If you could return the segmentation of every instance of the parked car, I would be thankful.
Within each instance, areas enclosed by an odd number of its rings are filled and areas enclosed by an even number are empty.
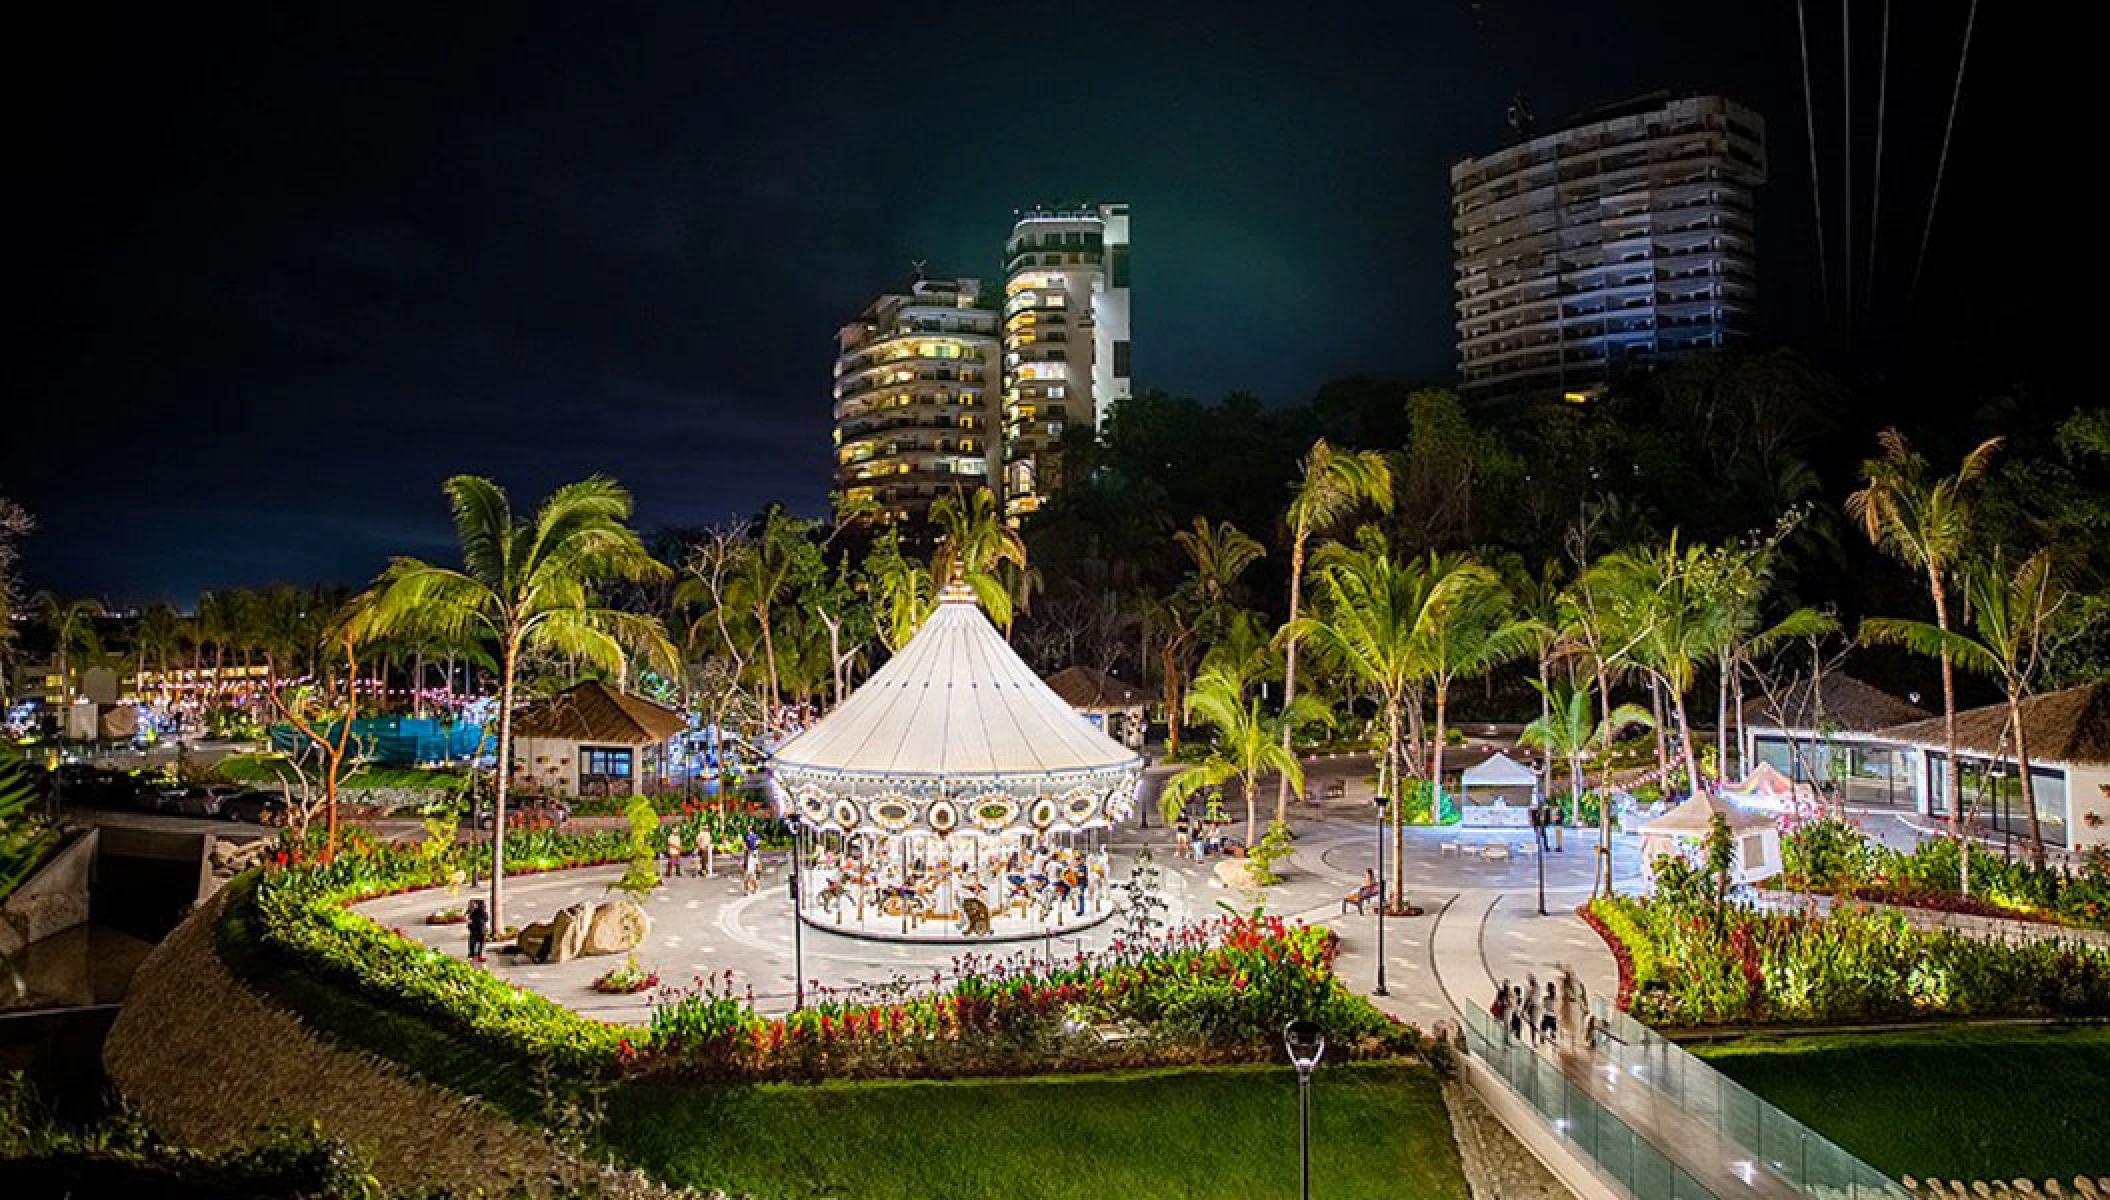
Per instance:
[[[241,789],[225,797],[220,804],[217,814],[230,821],[256,824],[283,825],[286,821],[289,802],[283,792],[267,789]]]

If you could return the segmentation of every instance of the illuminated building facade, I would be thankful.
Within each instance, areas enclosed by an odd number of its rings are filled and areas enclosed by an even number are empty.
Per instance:
[[[1584,395],[1595,386],[1695,351],[1720,347],[1750,333],[1757,307],[1753,192],[1765,179],[1764,124],[1756,112],[1721,97],[1658,95],[1593,114],[1582,123],[1455,165],[1451,171],[1460,371],[1466,396],[1488,398],[1541,393]]]
[[[994,399],[1002,381],[998,332],[999,312],[975,279],[942,280],[916,279],[905,294],[886,294],[873,301],[859,318],[840,329],[834,381],[834,483],[838,503],[870,504],[876,523],[920,522],[938,495],[989,484]]]
[[[1003,318],[1004,388],[1003,496],[1007,513],[1016,519],[1037,510],[1061,487],[1059,447],[1066,429],[1099,427],[1116,401],[1131,395],[1129,207],[1123,203],[1035,210],[1021,214],[1005,247],[1006,282]]]

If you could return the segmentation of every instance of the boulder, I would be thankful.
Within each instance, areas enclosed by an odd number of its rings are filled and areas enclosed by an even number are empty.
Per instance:
[[[594,912],[581,952],[590,955],[628,953],[639,948],[650,933],[651,919],[637,903],[627,900],[617,900],[601,904]]]
[[[596,906],[589,902],[582,902],[559,910],[553,919],[548,951],[540,960],[551,963],[562,963],[578,956],[583,952],[593,921]]]

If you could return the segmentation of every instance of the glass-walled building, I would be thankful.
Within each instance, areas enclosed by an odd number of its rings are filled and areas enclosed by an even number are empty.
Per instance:
[[[2005,702],[1959,712],[1955,717],[1961,799],[1975,835],[2002,845],[2041,836],[2049,849],[2075,851],[2110,844],[2110,685],[2091,684],[2030,697],[2018,707],[2036,820],[2025,797],[2013,716]],[[1898,810],[1946,820],[1951,815],[1946,722],[1933,714],[1879,728],[1865,727],[1880,712],[1910,705],[1844,676],[1831,675],[1822,682],[1823,698],[1812,708],[1806,691],[1760,709],[1743,734],[1747,762],[1766,762],[1799,783],[1807,782],[1850,807]]]

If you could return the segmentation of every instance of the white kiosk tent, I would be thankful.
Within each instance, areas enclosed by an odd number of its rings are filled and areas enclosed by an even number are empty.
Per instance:
[[[1529,826],[1530,805],[1539,783],[1538,774],[1534,769],[1498,751],[1482,762],[1461,772],[1459,797],[1462,826],[1474,828],[1512,828]],[[1514,798],[1520,790],[1522,795],[1517,804],[1505,803],[1505,795]],[[1472,797],[1475,786],[1481,789],[1483,798],[1477,801]]]
[[[962,585],[946,587],[934,612],[899,652],[831,713],[777,749],[769,765],[772,799],[779,814],[797,822],[798,915],[813,926],[856,936],[929,941],[1043,936],[1096,924],[1112,913],[1105,844],[1107,830],[1131,815],[1143,763],[1138,753],[1110,739],[1046,685],[1013,651]]]
[[[1773,817],[1736,806],[1702,788],[1684,802],[1641,826],[1641,857],[1644,869],[1650,868],[1658,857],[1675,854],[1697,864],[1715,815],[1720,814],[1728,823],[1735,847],[1734,880],[1748,884],[1777,874],[1781,867],[1779,832]]]

